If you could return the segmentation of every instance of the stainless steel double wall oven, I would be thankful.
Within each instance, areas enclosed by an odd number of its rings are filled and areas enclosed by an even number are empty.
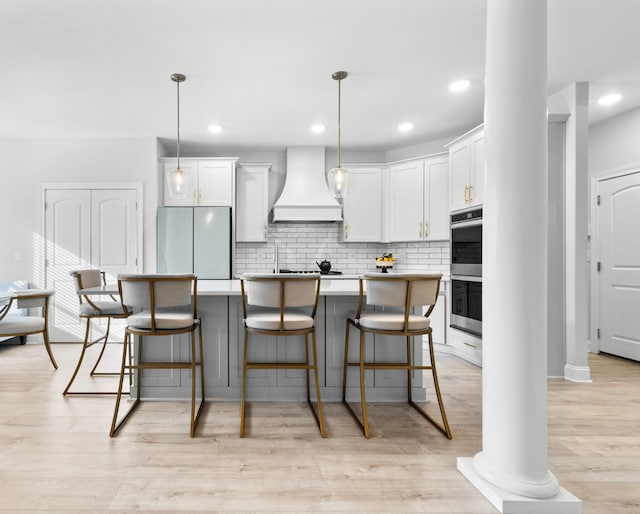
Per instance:
[[[450,321],[450,326],[480,337],[482,333],[482,208],[451,214],[451,261],[452,309]]]

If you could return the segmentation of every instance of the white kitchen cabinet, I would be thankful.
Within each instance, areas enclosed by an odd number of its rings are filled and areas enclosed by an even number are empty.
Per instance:
[[[240,164],[237,173],[236,214],[236,242],[266,242],[267,234],[269,207],[269,172],[272,164]]]
[[[392,165],[389,170],[389,241],[432,241],[449,239],[449,205],[448,201],[449,173],[448,154],[436,154],[436,155]]]
[[[382,240],[382,168],[371,166],[364,167],[346,166],[349,171],[349,183],[343,206],[343,219],[341,235],[341,242],[378,242]]]
[[[161,168],[163,180],[164,196],[164,206],[233,206],[234,195],[236,159],[222,158],[181,158],[180,163],[182,170],[189,175],[190,181],[185,199],[175,199],[169,195],[166,183],[168,174],[172,173],[177,165],[177,159],[161,159]]]
[[[450,210],[454,211],[482,205],[485,186],[485,163],[484,140],[484,129],[481,125],[446,145],[449,151],[450,169]]]

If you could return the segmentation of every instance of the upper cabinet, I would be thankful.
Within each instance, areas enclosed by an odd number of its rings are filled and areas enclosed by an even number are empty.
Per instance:
[[[449,162],[447,154],[439,154],[391,165],[389,169],[389,194],[388,217],[389,241],[432,241],[449,239]]]
[[[237,173],[236,220],[236,242],[263,242],[267,240],[268,217],[269,211],[269,172],[272,164],[240,164]]]
[[[161,159],[160,164],[163,178],[164,200],[164,206],[234,206],[234,182],[236,163],[236,159],[222,158],[181,158],[181,168],[190,178],[189,185],[185,199],[174,199],[168,193],[166,184],[167,176],[177,167],[177,159]]]
[[[484,140],[484,128],[480,126],[467,133],[448,144],[451,173],[450,174],[450,210],[454,211],[482,205],[485,185],[485,163]]]
[[[378,242],[382,240],[382,176],[382,168],[374,166],[356,166],[350,165],[345,167],[349,169],[348,187],[343,206],[343,219],[341,237],[341,242]]]

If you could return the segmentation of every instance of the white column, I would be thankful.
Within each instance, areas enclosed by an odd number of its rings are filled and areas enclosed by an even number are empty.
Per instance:
[[[483,450],[472,459],[460,459],[458,467],[501,512],[530,512],[532,502],[549,503],[549,510],[539,510],[543,505],[535,505],[536,512],[580,512],[579,500],[562,495],[557,479],[547,468],[547,184],[547,17],[546,0],[487,0],[487,22],[485,102],[486,189],[483,210]]]

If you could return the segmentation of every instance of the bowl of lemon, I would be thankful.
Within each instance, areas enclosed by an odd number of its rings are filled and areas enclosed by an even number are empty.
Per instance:
[[[395,259],[391,253],[386,253],[381,257],[376,257],[376,268],[379,269],[383,273],[387,273],[387,270],[392,268],[395,263]]]

